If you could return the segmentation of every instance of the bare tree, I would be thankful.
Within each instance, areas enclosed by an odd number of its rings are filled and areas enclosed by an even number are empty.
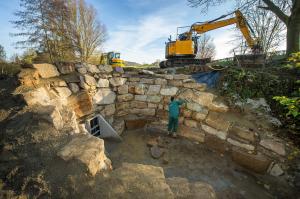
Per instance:
[[[252,36],[260,39],[260,44],[264,53],[269,52],[277,50],[281,43],[285,37],[285,28],[284,23],[271,12],[265,11],[267,10],[256,8],[258,6],[248,7],[248,11],[244,15],[247,20],[248,24],[251,26],[253,31]],[[238,52],[242,54],[245,54],[249,48],[247,48],[246,42],[243,36],[239,30],[235,33],[234,40],[230,41],[237,44],[233,50]],[[287,5],[280,0],[275,0],[278,4],[282,10],[287,10]]]
[[[6,53],[3,46],[1,44],[0,47],[0,62],[5,62],[6,57]]]
[[[282,21],[285,25],[287,29],[287,33],[286,37],[287,43],[287,54],[299,51],[300,33],[300,0],[284,0],[278,1],[285,4],[290,8],[287,10],[283,10],[278,4],[275,0],[245,0],[242,5],[238,7],[246,12],[250,6],[251,8],[254,4],[260,8],[271,12]],[[210,7],[219,5],[225,2],[227,0],[187,0],[192,7],[200,7],[206,10]],[[239,3],[240,1],[235,0]]]
[[[215,44],[214,46],[213,40],[209,35],[205,34],[203,34],[200,38],[198,42],[198,51],[197,58],[203,59],[206,58],[212,58],[214,57],[216,53],[215,48]]]
[[[21,10],[14,14],[19,18],[12,23],[22,31],[14,35],[25,37],[25,40],[17,43],[27,47],[30,46],[43,52],[48,53],[52,62],[74,60],[78,56],[81,61],[86,62],[96,49],[103,44],[105,37],[105,28],[96,18],[96,12],[94,8],[86,4],[84,0],[21,0]]]

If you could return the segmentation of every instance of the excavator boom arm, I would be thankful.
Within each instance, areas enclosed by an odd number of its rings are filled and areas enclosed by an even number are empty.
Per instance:
[[[196,24],[192,25],[189,33],[187,34],[191,37],[193,32],[195,32],[199,34],[202,34],[209,31],[223,27],[234,24],[237,24],[237,28],[239,28],[247,42],[247,43],[250,48],[254,48],[255,44],[255,42],[253,38],[252,38],[246,21],[244,17],[240,11],[235,11],[235,17],[229,19],[201,24]]]

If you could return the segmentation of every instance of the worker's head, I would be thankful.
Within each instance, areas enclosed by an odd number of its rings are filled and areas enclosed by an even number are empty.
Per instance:
[[[174,96],[172,96],[171,99],[172,102],[174,100]]]

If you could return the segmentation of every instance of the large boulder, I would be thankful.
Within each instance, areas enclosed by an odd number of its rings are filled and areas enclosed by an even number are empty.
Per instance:
[[[221,131],[226,132],[227,132],[231,125],[231,122],[230,122],[220,114],[215,112],[210,112],[208,115],[208,116],[205,121],[206,123],[207,124],[212,127]]]
[[[190,103],[187,103],[187,108],[192,111],[198,112],[202,112],[206,109],[202,108],[204,107],[196,103],[190,102],[192,103],[188,102]]]
[[[75,95],[70,96],[68,99],[68,105],[75,113],[77,117],[81,117],[87,115],[91,113],[93,107],[92,106],[92,100],[90,96],[87,92],[80,92]]]
[[[185,178],[177,177],[173,177],[171,178],[167,178],[167,183],[170,187],[173,193],[175,198],[181,199],[185,198],[210,199],[216,199],[217,197],[215,192],[212,186],[206,183],[202,182],[190,182]]]
[[[105,153],[104,142],[103,140],[93,136],[87,135],[80,135],[75,137],[60,150],[57,154],[59,157],[66,161],[70,161],[74,160],[78,161],[84,165],[87,169],[88,172],[94,177],[97,172],[109,169],[111,169],[111,161],[106,157]]]
[[[49,105],[51,100],[49,95],[46,89],[47,88],[41,87],[34,90],[29,91],[23,94],[24,99],[27,105],[30,106],[37,104],[45,105]]]
[[[31,87],[38,85],[40,81],[39,76],[38,70],[30,68],[25,68],[27,69],[22,69],[18,75],[18,80],[20,81],[21,85]]]
[[[115,92],[114,92],[107,88],[102,88],[104,89],[99,89],[93,97],[94,104],[95,103],[100,105],[111,104],[115,102],[116,96]]]
[[[46,64],[46,63],[44,64],[33,64],[33,67],[36,68],[39,74],[42,78],[48,78],[55,77],[60,75],[57,69],[54,65],[50,64]]]

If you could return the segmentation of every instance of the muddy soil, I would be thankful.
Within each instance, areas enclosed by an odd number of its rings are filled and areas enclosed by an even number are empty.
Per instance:
[[[227,154],[221,154],[211,150],[201,143],[192,142],[183,138],[179,138],[175,139],[158,133],[148,132],[142,129],[123,133],[123,143],[115,143],[106,141],[106,148],[108,152],[108,157],[112,160],[114,169],[120,167],[123,162],[146,164],[162,167],[165,173],[166,178],[175,177],[180,177],[185,178],[192,182],[200,181],[208,183],[213,186],[217,194],[218,198],[224,199],[235,198],[263,199],[268,198],[295,198],[294,191],[284,182],[278,182],[277,178],[266,175],[260,175],[254,174],[240,167],[233,162]],[[160,137],[163,143],[165,154],[159,159],[152,158],[147,143],[150,139]]]

